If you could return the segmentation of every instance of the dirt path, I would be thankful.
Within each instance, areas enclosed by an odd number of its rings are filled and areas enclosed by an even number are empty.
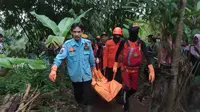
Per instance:
[[[122,105],[117,103],[115,100],[115,99],[110,102],[107,102],[101,98],[97,95],[95,97],[95,102],[94,107],[92,111],[93,112],[123,112],[123,110]]]

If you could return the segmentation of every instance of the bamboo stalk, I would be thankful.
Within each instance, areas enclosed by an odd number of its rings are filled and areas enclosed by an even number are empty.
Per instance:
[[[25,94],[23,96],[20,104],[17,110],[18,112],[18,109],[22,108],[24,105],[29,93],[31,85],[29,83],[28,85],[27,83],[26,88],[27,86]]]
[[[22,106],[24,107],[17,108],[19,109],[15,112],[20,112],[21,110],[25,108],[32,102],[41,94],[39,93],[37,94],[30,100],[24,105]]]
[[[38,90],[38,86],[37,86],[32,95],[30,96],[32,97],[36,95],[34,94],[36,94]],[[30,111],[31,107],[32,109],[33,102],[31,102],[27,110],[25,111]]]

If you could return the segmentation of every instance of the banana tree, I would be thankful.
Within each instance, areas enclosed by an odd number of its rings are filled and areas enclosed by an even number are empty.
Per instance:
[[[54,35],[49,35],[46,41],[46,46],[47,48],[52,47],[57,49],[60,46],[64,43],[65,38],[69,39],[69,32],[72,24],[75,23],[79,22],[81,18],[85,16],[85,14],[91,10],[92,8],[89,9],[82,14],[76,18],[67,17],[61,20],[58,25],[53,21],[44,15],[35,14],[37,13],[35,11],[29,12],[38,19],[44,26],[49,28],[53,31]]]

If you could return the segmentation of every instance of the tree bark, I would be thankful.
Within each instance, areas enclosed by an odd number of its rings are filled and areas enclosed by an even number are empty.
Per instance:
[[[64,90],[66,87],[65,88],[66,85],[64,81],[65,77],[66,70],[65,69],[65,62],[62,62],[60,69],[60,73],[59,76],[60,74],[59,86],[60,84],[59,88],[59,92],[61,96],[64,96]]]
[[[183,22],[185,13],[185,9],[187,0],[180,0],[180,9],[181,11],[179,21],[177,25],[177,35],[175,40],[174,41],[175,45],[174,43],[173,54],[172,70],[172,74],[174,75],[173,81],[172,79],[171,84],[169,89],[169,93],[167,105],[167,112],[173,112],[174,103],[176,94],[177,87],[177,83],[178,69],[179,62],[181,55],[180,51],[181,51],[180,49],[181,43],[183,32]]]

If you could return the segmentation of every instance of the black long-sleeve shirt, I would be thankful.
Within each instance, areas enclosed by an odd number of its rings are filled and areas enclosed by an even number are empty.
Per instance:
[[[103,44],[99,44],[98,47],[96,55],[97,58],[102,58],[100,56],[103,49],[104,44],[103,46]]]
[[[141,44],[141,49],[147,61],[148,66],[150,63],[151,65],[151,61],[149,57],[148,50],[146,46],[145,42],[139,39],[138,40],[139,44]],[[125,41],[121,41],[121,42],[118,49],[116,53],[115,60],[115,62],[118,62],[118,58],[121,52],[124,48],[124,44],[127,43],[125,42],[129,40],[123,40]]]

